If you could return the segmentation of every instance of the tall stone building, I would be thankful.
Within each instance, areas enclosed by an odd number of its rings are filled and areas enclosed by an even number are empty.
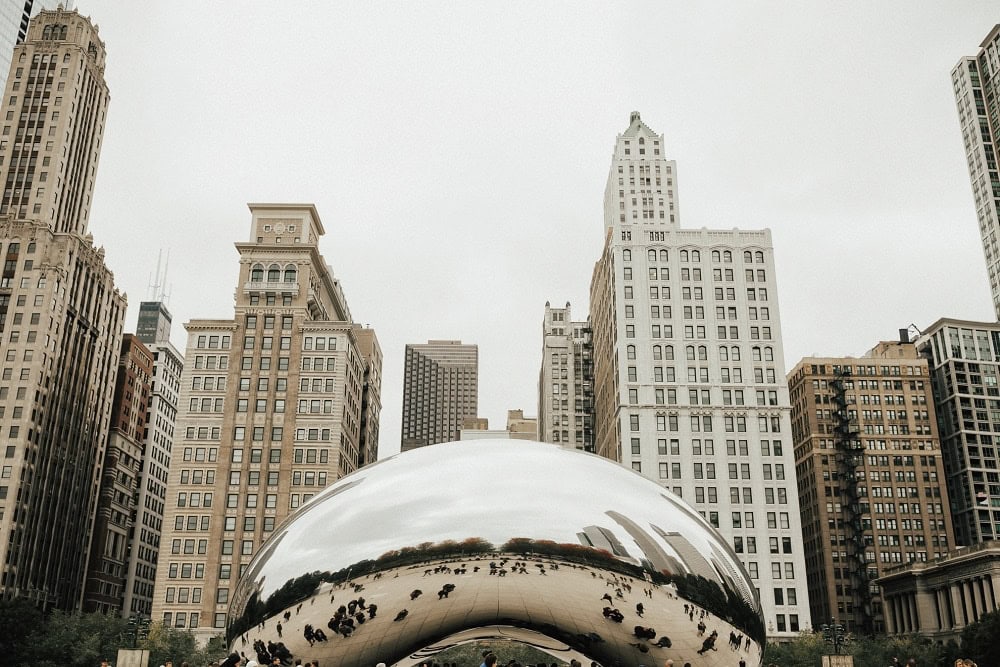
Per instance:
[[[0,478],[0,597],[25,596],[47,608],[76,609],[81,608],[101,467],[107,442],[126,303],[87,228],[109,95],[104,79],[105,47],[91,22],[74,11],[44,11],[30,24],[25,42],[16,47],[0,110],[4,118],[0,135],[0,179],[5,185],[0,201],[0,243],[4,264],[0,282],[0,334],[4,363],[0,377],[0,430],[4,435]]]
[[[183,358],[170,341],[171,314],[162,301],[141,302],[136,335],[151,352],[153,358],[151,392],[144,429],[142,466],[138,482],[134,526],[131,538],[126,586],[122,608],[125,614],[151,618],[156,567],[159,557],[169,469],[177,419],[181,376],[184,364]]]
[[[930,325],[915,342],[929,364],[949,501],[956,543],[967,546],[1000,539],[1000,436],[996,435],[1000,430],[1000,323],[976,322],[943,318]]]
[[[733,545],[759,592],[769,637],[790,638],[810,626],[801,526],[791,438],[789,400],[784,370],[772,243],[769,230],[745,231],[732,228],[731,221],[719,221],[729,229],[682,229],[679,225],[676,163],[665,158],[665,142],[633,112],[628,128],[617,137],[605,195],[605,245],[592,277],[590,322],[593,328],[596,452],[642,473],[688,501]]]
[[[903,563],[926,563],[944,557],[954,544],[947,494],[943,492],[944,464],[937,430],[928,365],[908,339],[900,342],[881,342],[861,358],[804,358],[789,372],[788,383],[792,404],[792,426],[813,626],[833,621],[845,625],[849,631],[867,634],[886,632],[888,615],[876,578]]]
[[[570,303],[563,308],[552,308],[547,301],[543,323],[542,361],[539,378],[538,415],[538,440],[594,453],[594,423],[593,350],[589,322],[572,320]]]
[[[417,447],[458,440],[466,418],[478,416],[478,346],[454,340],[431,340],[424,344],[406,344],[405,351],[404,382],[402,404],[401,451],[407,451]]]
[[[74,9],[74,0],[8,0],[0,4],[0,89],[5,87],[7,74],[10,68],[12,56],[17,45],[23,43],[26,37],[29,24],[31,18],[38,15],[43,9],[55,10],[61,6],[65,11]]]
[[[284,518],[330,483],[365,464],[377,445],[365,439],[378,432],[377,380],[381,375],[379,348],[373,333],[353,323],[341,285],[319,251],[319,239],[325,232],[315,206],[303,204],[249,204],[252,217],[249,241],[235,244],[240,256],[234,318],[188,321],[186,361],[181,381],[180,412],[170,465],[164,523],[153,605],[153,618],[173,627],[193,629],[203,640],[224,628],[229,594],[257,550]]]
[[[121,355],[115,384],[111,429],[105,453],[84,598],[83,611],[121,614],[125,596],[132,537],[135,531],[136,504],[144,448],[143,444],[153,371],[153,354],[133,334],[125,334],[122,341]]]
[[[1000,172],[997,153],[1000,136],[1000,35],[1000,24],[996,24],[980,45],[980,50],[976,56],[963,57],[953,69],[951,75],[970,176],[990,285],[996,316],[1000,318],[1000,225]]]

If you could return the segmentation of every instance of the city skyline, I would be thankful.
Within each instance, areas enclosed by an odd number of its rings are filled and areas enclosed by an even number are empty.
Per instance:
[[[236,254],[231,241],[242,234],[247,200],[315,201],[330,229],[321,248],[351,296],[355,318],[377,329],[384,353],[382,456],[398,448],[404,345],[411,340],[463,339],[480,345],[480,415],[496,420],[517,406],[531,413],[537,404],[538,330],[546,300],[587,312],[587,285],[602,244],[602,194],[613,138],[632,109],[665,135],[666,151],[679,165],[685,227],[771,229],[779,278],[786,367],[810,353],[859,355],[888,332],[912,323],[922,328],[939,318],[990,319],[990,300],[949,72],[997,22],[991,3],[963,3],[961,9],[915,8],[899,3],[825,13],[821,7],[596,7],[580,16],[550,8],[374,8],[363,13],[305,3],[294,13],[266,6],[235,18],[217,8],[186,5],[136,7],[91,1],[77,8],[93,17],[111,51],[106,77],[113,92],[90,227],[130,304],[125,329],[132,332],[155,254],[170,251],[169,306],[178,324],[229,309]],[[873,249],[903,243],[906,250],[872,263]],[[871,283],[885,287],[860,304],[852,294]],[[770,49],[759,48],[765,28]]]

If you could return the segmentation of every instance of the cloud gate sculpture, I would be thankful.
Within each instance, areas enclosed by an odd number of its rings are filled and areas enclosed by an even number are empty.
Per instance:
[[[546,444],[511,440],[483,440],[433,445],[389,458],[349,475],[324,490],[280,526],[249,565],[231,600],[228,634],[231,647],[259,660],[318,660],[321,667],[372,667],[380,662],[404,666],[432,660],[437,652],[468,641],[505,638],[533,645],[562,661],[596,662],[605,667],[644,665],[713,665],[761,664],[765,635],[759,604],[749,578],[727,544],[693,509],[654,482],[603,458]]]

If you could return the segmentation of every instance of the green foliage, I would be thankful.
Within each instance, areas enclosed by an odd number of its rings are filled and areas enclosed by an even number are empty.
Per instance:
[[[920,667],[951,667],[960,653],[954,643],[944,644],[935,643],[926,638],[915,635],[897,637],[853,638],[841,648],[842,654],[853,655],[856,667],[885,667],[891,664],[891,658],[897,657],[901,665],[913,657]],[[833,645],[825,641],[820,633],[804,633],[794,641],[780,644],[770,644],[765,648],[764,665],[774,664],[783,667],[819,667],[822,656],[834,654]],[[984,664],[1000,664],[995,661]]]
[[[96,667],[104,659],[115,664],[119,648],[128,648],[131,642],[128,620],[120,617],[95,613],[71,613],[55,611],[46,616],[30,602],[21,599],[0,601],[0,652],[6,664],[15,667]],[[222,659],[227,653],[221,637],[214,638],[202,649],[197,648],[194,636],[190,631],[164,627],[161,623],[152,623],[148,638],[139,642],[139,648],[150,650],[150,666],[157,667],[172,659],[176,667],[185,660],[194,666],[204,665],[211,661]]]
[[[982,667],[988,665],[1000,665],[1000,612],[994,612],[982,615],[978,622],[966,627],[961,634],[962,657],[971,659]]]

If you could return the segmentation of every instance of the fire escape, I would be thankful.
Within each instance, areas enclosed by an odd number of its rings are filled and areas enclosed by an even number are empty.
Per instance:
[[[847,619],[849,629],[869,636],[873,630],[873,619],[866,554],[866,545],[862,518],[861,499],[858,492],[858,468],[863,465],[864,450],[860,439],[856,416],[849,407],[845,390],[845,380],[851,377],[850,368],[834,367],[834,379],[829,383],[833,393],[834,412],[833,410],[836,458],[842,509],[842,528],[845,534],[847,557],[845,571],[850,579],[850,585],[845,591],[852,600],[853,612]]]

